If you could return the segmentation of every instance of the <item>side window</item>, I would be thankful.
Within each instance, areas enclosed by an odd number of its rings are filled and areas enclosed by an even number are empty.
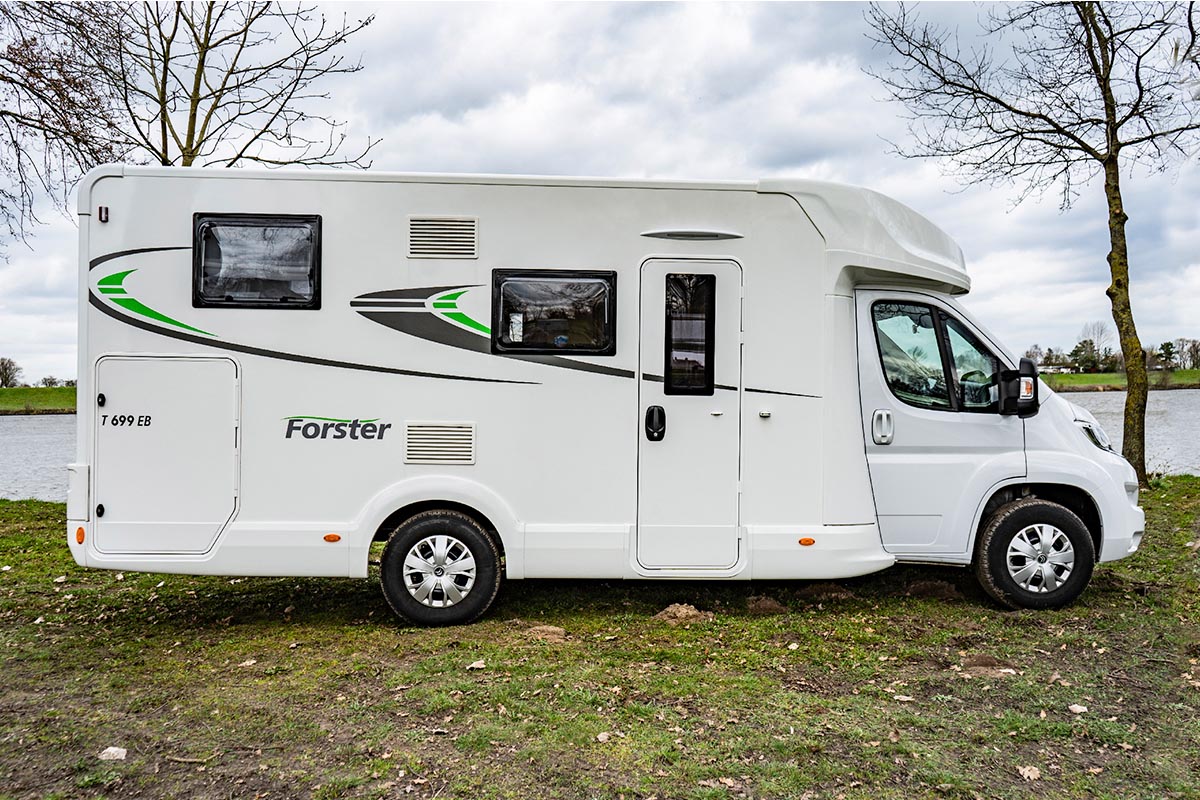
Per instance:
[[[611,271],[530,271],[494,270],[493,278],[492,352],[501,353],[614,355],[616,349],[615,333],[616,305],[616,273]]]
[[[716,275],[668,274],[666,278],[666,303],[664,393],[668,395],[714,395],[715,297]]]
[[[193,306],[198,307],[237,307],[291,309],[320,309],[320,216],[295,215],[195,214],[193,244]]]
[[[951,409],[952,405],[939,346],[936,324],[931,306],[886,301],[874,303],[872,310],[879,351],[886,380],[892,392],[902,401],[915,406],[934,409]]]
[[[944,326],[951,359],[951,372],[955,385],[955,392],[960,411],[994,412],[999,410],[999,391],[998,386],[1000,367],[998,360],[957,320],[944,312],[938,311]]]

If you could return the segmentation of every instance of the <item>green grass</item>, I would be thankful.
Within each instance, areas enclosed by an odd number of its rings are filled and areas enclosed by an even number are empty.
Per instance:
[[[74,411],[76,407],[76,387],[20,387],[18,388],[0,388],[0,412],[45,411]]]
[[[1162,798],[1200,795],[1200,477],[1162,478],[1143,496],[1150,520],[1143,551],[1131,558],[1101,567],[1079,603],[1059,612],[1005,612],[987,602],[965,569],[903,568],[836,583],[530,581],[506,583],[493,610],[475,626],[416,630],[392,618],[373,581],[126,575],[75,567],[66,546],[63,505],[0,500],[0,578],[0,797],[179,797],[668,798]],[[716,612],[710,621],[673,628],[652,616],[673,601]],[[788,613],[755,617],[746,603],[756,593],[779,599]],[[567,641],[552,644],[529,636],[531,625],[564,627]],[[99,761],[97,754],[111,744],[129,749],[125,761]],[[1023,779],[1018,767],[1037,767],[1040,779]]]
[[[1080,373],[1078,374],[1043,374],[1042,378],[1055,390],[1068,390],[1077,387],[1104,386],[1122,388],[1126,387],[1126,377],[1124,373]],[[1152,389],[1162,385],[1164,379],[1171,385],[1200,386],[1200,369],[1193,369],[1168,372],[1153,371],[1149,373],[1149,381]]]

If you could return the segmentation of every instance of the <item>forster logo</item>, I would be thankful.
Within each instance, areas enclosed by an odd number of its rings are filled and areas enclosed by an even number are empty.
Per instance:
[[[381,440],[392,426],[390,423],[380,423],[378,419],[339,419],[310,416],[294,416],[283,418],[286,424],[285,438],[322,439]]]

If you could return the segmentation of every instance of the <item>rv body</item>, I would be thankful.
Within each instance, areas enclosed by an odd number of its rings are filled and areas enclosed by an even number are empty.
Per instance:
[[[1136,551],[1144,525],[1133,470],[1102,444],[1094,420],[1021,372],[1021,364],[954,299],[971,287],[960,250],[948,236],[914,211],[867,189],[804,181],[698,183],[482,176],[140,168],[116,165],[92,170],[80,187],[78,454],[69,469],[68,542],[78,564],[100,568],[195,574],[366,577],[372,544],[438,512],[469,520],[496,549],[496,578],[834,579],[870,573],[904,561],[980,566],[980,538],[998,510],[1036,498],[1065,509],[1087,529],[1089,564]],[[455,602],[438,589],[427,621],[453,620]],[[1052,596],[1055,588],[1034,580],[1030,593]]]

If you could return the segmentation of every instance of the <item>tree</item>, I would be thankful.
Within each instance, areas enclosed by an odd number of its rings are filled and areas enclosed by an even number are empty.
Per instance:
[[[1076,345],[1068,357],[1079,372],[1094,373],[1099,371],[1099,354],[1095,345],[1091,339],[1084,339]]]
[[[1044,356],[1044,352],[1040,346],[1035,344],[1024,352],[1024,357],[1029,358],[1034,361],[1035,364],[1041,363]]]
[[[1091,340],[1098,351],[1102,351],[1108,347],[1112,339],[1112,330],[1111,325],[1103,321],[1094,321],[1085,324],[1081,330],[1079,337],[1080,341],[1087,340]]]
[[[61,386],[62,382],[58,379],[52,376],[46,376],[39,382],[38,386],[49,388],[53,388]]]
[[[83,12],[54,4],[38,4],[34,21],[30,19],[35,10],[32,4],[4,3],[0,5],[0,230],[9,238],[23,239],[38,221],[34,207],[41,196],[48,195],[65,205],[67,195],[82,172],[95,164],[119,158],[122,152],[111,135],[111,120],[105,115],[108,105],[85,64],[89,57],[81,44],[90,36]]]
[[[1195,3],[1129,3],[1058,2],[997,6],[982,27],[991,44],[963,51],[956,34],[922,22],[902,4],[892,12],[874,4],[867,13],[874,41],[892,52],[891,66],[872,72],[907,109],[913,144],[902,156],[940,159],[949,172],[969,181],[1020,184],[1019,200],[1058,187],[1063,208],[1069,207],[1083,186],[1100,175],[1107,208],[1110,286],[1106,289],[1126,368],[1128,389],[1124,419],[1123,451],[1145,485],[1145,411],[1148,387],[1145,358],[1129,299],[1130,267],[1121,179],[1135,164],[1161,171],[1188,155],[1190,145],[1200,137],[1200,111],[1179,85],[1178,52],[1196,53],[1198,23]]]
[[[348,38],[368,26],[374,18],[331,24],[311,7],[289,6],[274,2],[230,3],[122,3],[98,23],[109,48],[95,62],[97,80],[123,110],[121,130],[131,154],[164,166],[235,165],[239,163],[370,166],[363,160],[375,142],[369,139],[363,149],[345,157],[339,153],[345,140],[344,123],[312,110],[313,101],[329,99],[318,85],[329,76],[359,72],[362,63],[347,61],[339,51]]]
[[[1200,368],[1200,340],[1191,339],[1188,343],[1186,351],[1190,368],[1195,369]]]
[[[1164,369],[1171,370],[1175,368],[1177,352],[1173,341],[1168,341],[1161,344],[1158,349],[1158,356]]]
[[[5,357],[0,357],[0,388],[13,388],[20,385],[20,378],[23,370],[13,359]]]
[[[348,38],[369,25],[373,18],[332,23],[309,7],[272,2],[212,3],[2,3],[0,11],[0,164],[12,186],[0,189],[0,221],[7,222],[9,234],[23,235],[32,221],[34,201],[44,191],[62,203],[82,172],[98,163],[117,160],[173,166],[258,164],[272,166],[288,164],[367,167],[366,155],[377,142],[368,138],[361,149],[343,156],[344,123],[319,112],[318,105],[329,96],[320,88],[328,77],[360,71],[362,64],[340,54]]]

